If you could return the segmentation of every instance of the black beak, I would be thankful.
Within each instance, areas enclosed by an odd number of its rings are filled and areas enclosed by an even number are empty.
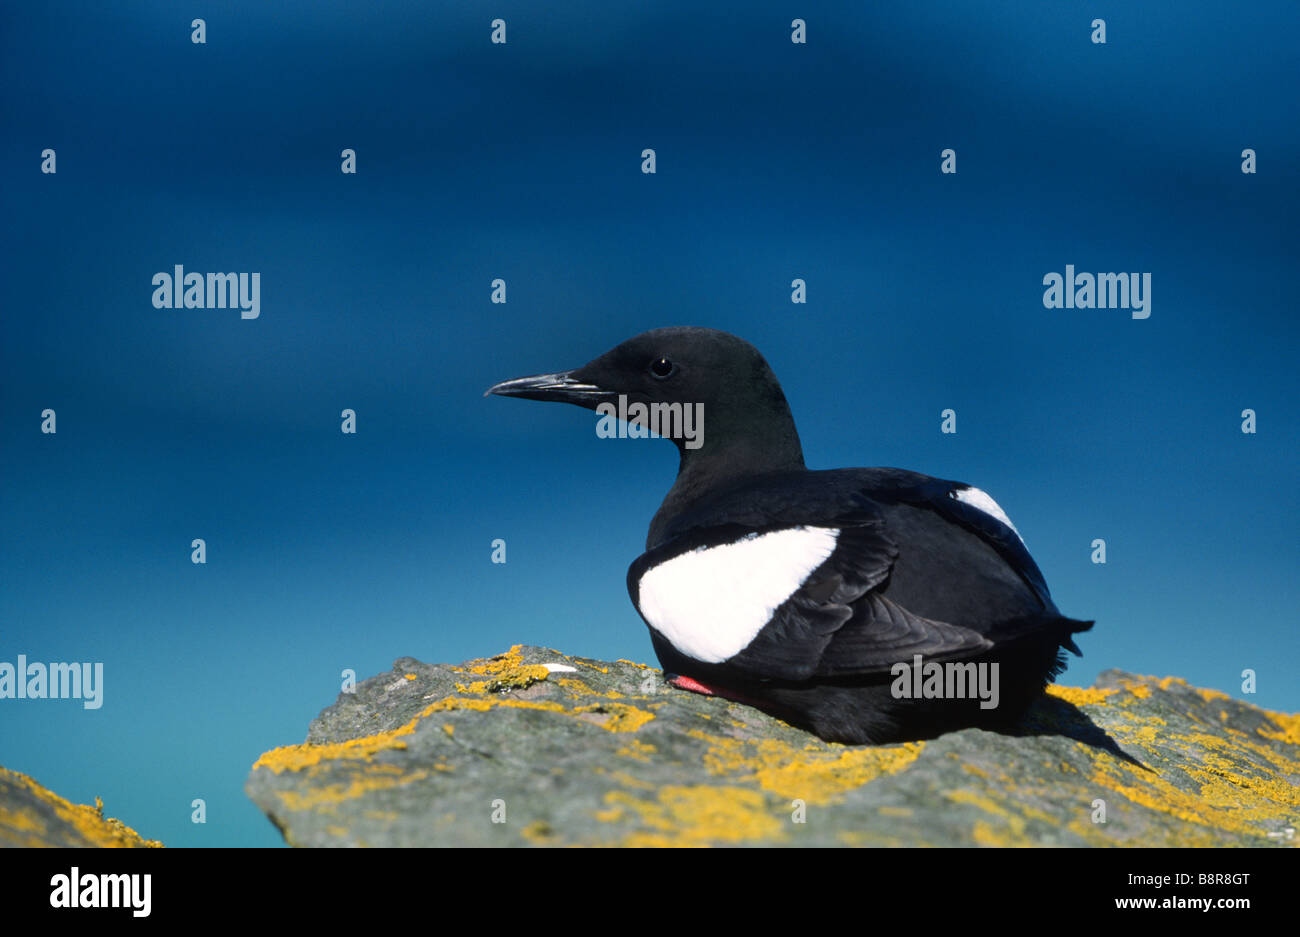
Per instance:
[[[537,400],[565,402],[593,409],[600,403],[615,400],[617,395],[600,387],[575,378],[573,371],[523,377],[501,382],[490,387],[483,396],[497,395]]]

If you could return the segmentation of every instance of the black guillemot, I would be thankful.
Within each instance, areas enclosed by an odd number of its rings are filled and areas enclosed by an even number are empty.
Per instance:
[[[706,328],[663,328],[637,335],[576,370],[513,379],[494,385],[487,394],[566,402],[640,421],[661,415],[655,430],[674,439],[681,457],[676,480],[650,524],[645,551],[629,568],[627,586],[666,674],[677,687],[745,702],[831,741],[856,744],[921,739],[966,726],[1010,726],[1064,667],[1063,647],[1079,654],[1071,636],[1093,625],[1059,615],[1040,571],[1008,517],[986,493],[967,485],[890,467],[809,471],[785,394],[758,349],[734,335]],[[684,411],[704,417],[695,434],[672,434],[673,415]]]

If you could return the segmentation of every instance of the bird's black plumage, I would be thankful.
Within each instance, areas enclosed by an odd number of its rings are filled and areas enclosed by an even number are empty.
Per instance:
[[[766,362],[754,347],[729,333],[699,328],[667,328],[638,335],[576,370],[502,382],[488,393],[573,403],[593,409],[620,398],[646,405],[703,405],[703,440],[674,439],[681,455],[677,478],[651,523],[644,553],[628,569],[628,588],[665,670],[720,694],[749,702],[829,740],[856,743],[925,738],[956,727],[1012,723],[1063,667],[1062,647],[1078,652],[1070,636],[1092,625],[1060,616],[1038,567],[1000,509],[977,488],[904,470],[879,468],[808,471],[786,398]],[[976,698],[900,698],[895,675],[918,658],[938,665],[998,665],[998,706],[984,709]]]

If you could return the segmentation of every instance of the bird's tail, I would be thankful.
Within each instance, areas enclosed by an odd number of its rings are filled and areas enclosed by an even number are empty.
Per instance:
[[[1058,621],[1062,627],[1060,646],[1070,651],[1076,656],[1082,657],[1082,653],[1074,641],[1072,635],[1090,630],[1095,622],[1091,620],[1085,621],[1060,617]]]

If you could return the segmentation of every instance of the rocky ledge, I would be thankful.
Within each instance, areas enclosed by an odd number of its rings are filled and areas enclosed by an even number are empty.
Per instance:
[[[161,847],[162,843],[144,838],[117,819],[103,816],[103,802],[97,797],[95,806],[73,804],[44,787],[27,775],[0,767],[0,847]]]
[[[665,687],[660,671],[628,661],[604,662],[518,645],[505,654],[456,666],[428,665],[407,657],[343,694],[311,724],[306,743],[269,750],[255,764],[245,789],[293,846],[696,845],[1043,846],[1289,846],[1300,840],[1300,716],[1272,713],[1174,677],[1154,678],[1107,670],[1092,688],[1053,687],[1012,735],[968,728],[930,741],[883,746],[832,745],[746,706]]]

